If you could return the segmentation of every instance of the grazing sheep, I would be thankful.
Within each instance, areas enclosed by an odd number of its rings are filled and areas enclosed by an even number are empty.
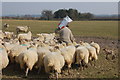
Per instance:
[[[27,46],[25,45],[17,45],[15,46],[11,49],[9,54],[8,54],[10,58],[11,63],[13,63],[15,61],[15,57],[16,57],[22,52],[26,50],[27,50]]]
[[[35,46],[28,49],[29,50],[24,50],[24,52],[23,52],[17,57],[16,58],[16,63],[17,61],[20,65],[21,69],[24,69],[26,65],[26,68],[27,66],[25,73],[26,73],[25,76],[29,75],[28,74],[28,72],[30,69],[31,71],[33,67],[36,63],[38,61],[37,48]]]
[[[20,32],[27,32],[30,27],[28,26],[17,26],[16,29],[17,34]]]
[[[4,24],[3,26],[5,29],[9,27],[9,24],[5,23]]]
[[[13,32],[4,32],[5,38],[9,39],[13,38],[14,34]]]
[[[103,50],[106,54],[106,59],[110,59],[107,57],[110,55],[112,55],[112,59],[116,58],[115,57],[115,54],[113,50],[111,50],[104,48]]]
[[[3,45],[0,45],[0,70],[3,70],[1,69],[6,68],[9,63],[8,54],[6,51],[6,50]]]
[[[50,53],[50,50],[45,47],[43,47],[39,46],[37,50],[38,57],[38,61],[36,66],[39,68],[38,73],[40,72],[42,66],[43,68],[44,65],[44,61],[43,61],[46,54]]]
[[[44,40],[44,36],[41,34],[37,34],[38,38],[37,37],[38,40],[43,42]]]
[[[96,48],[96,52],[98,55],[100,51],[100,47],[99,44],[96,43],[92,41],[90,44],[92,46],[95,48]]]
[[[84,69],[84,66],[88,64],[89,58],[89,52],[87,48],[83,46],[78,46],[80,47],[77,47],[75,54],[76,60],[76,64],[84,65],[82,66]],[[85,65],[84,64],[85,62]]]
[[[55,71],[56,73],[56,78],[58,78],[58,73],[61,73],[61,70],[65,63],[64,58],[61,54],[59,50],[57,51],[48,53],[44,58],[44,63],[45,71],[46,73],[50,73],[50,71]]]
[[[8,54],[9,54],[11,49],[15,46],[19,45],[19,41],[15,43],[5,42],[2,44],[4,45],[6,49]],[[14,41],[15,41],[15,40],[14,39]]]
[[[4,43],[2,39],[0,39],[0,45],[4,44]]]
[[[70,68],[71,68],[71,65],[74,61],[75,63],[75,53],[76,49],[75,46],[67,46],[64,48],[60,49],[61,53],[61,54],[64,58],[65,60],[65,64],[66,62],[68,69],[68,73]]]
[[[97,52],[96,54],[96,49],[94,47],[90,46],[90,44],[85,42],[85,43],[80,41],[80,44],[84,46],[88,49],[89,53],[89,57],[90,63],[93,59],[94,61],[98,59]]]
[[[32,34],[30,30],[28,33],[18,34],[18,39],[20,40],[24,39],[30,41],[32,36]]]
[[[3,32],[2,31],[1,29],[0,32],[0,39],[4,39],[5,36]]]

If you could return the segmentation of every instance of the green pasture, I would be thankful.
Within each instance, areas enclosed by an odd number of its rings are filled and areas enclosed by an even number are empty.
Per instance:
[[[69,24],[70,28],[72,31],[74,35],[81,36],[87,36],[98,37],[102,37],[117,38],[118,36],[118,21],[74,21]],[[59,21],[48,21],[32,20],[2,20],[2,26],[5,23],[7,23],[11,26],[8,29],[8,31],[13,31],[15,32],[17,26],[25,26],[27,25],[31,27],[30,30],[31,32],[32,30],[34,37],[36,33],[49,33],[54,32],[55,28],[57,28]]]

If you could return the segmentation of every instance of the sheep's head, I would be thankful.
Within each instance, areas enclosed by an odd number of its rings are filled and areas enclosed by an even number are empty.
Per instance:
[[[62,44],[65,48],[66,44],[65,41],[64,43],[63,41]]]
[[[103,51],[107,51],[107,48],[104,48]]]
[[[55,46],[54,49],[58,49],[59,51],[59,46]]]
[[[91,41],[91,43],[94,43],[94,41]]]
[[[83,41],[79,41],[79,42],[82,46],[84,43]]]

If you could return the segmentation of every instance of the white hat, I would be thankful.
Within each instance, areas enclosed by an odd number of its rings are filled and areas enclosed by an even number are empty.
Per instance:
[[[68,23],[74,21],[70,18],[68,17],[70,16],[66,16],[60,23],[58,27],[61,29],[64,25],[64,28]]]

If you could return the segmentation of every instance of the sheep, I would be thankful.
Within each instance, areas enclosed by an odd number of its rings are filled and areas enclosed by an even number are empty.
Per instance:
[[[20,32],[27,32],[30,27],[28,26],[17,26],[16,29],[17,34]]]
[[[50,73],[50,71],[55,71],[56,75],[56,78],[58,78],[58,73],[61,73],[61,70],[65,64],[65,61],[63,56],[62,56],[60,51],[58,50],[54,51],[56,52],[51,52],[47,54],[44,58],[44,63],[45,71],[46,73]]]
[[[0,45],[0,70],[1,70],[5,68],[6,68],[9,63],[8,55],[6,51],[6,50],[3,45]]]
[[[110,59],[107,57],[110,55],[112,55],[112,59],[116,58],[115,57],[115,54],[113,50],[111,50],[104,48],[103,50],[106,54],[106,59]]]
[[[55,33],[51,33],[49,34],[45,33],[41,33],[42,36],[44,36],[44,41],[47,43],[55,38]]]
[[[4,44],[4,43],[2,39],[0,39],[0,45]]]
[[[9,39],[13,38],[14,33],[12,32],[4,32],[5,38]]]
[[[8,54],[9,54],[11,49],[15,46],[19,45],[19,41],[15,43],[5,42],[2,44],[4,45],[6,49]],[[15,40],[14,39],[14,41],[15,41]]]
[[[64,47],[66,48],[61,48],[60,51],[61,51],[61,55],[64,57],[65,61],[65,63],[67,64],[68,70],[68,74],[69,72],[70,67],[71,69],[71,64],[75,62],[75,53],[76,49],[75,46],[71,46],[73,45],[69,46]]]
[[[43,42],[44,40],[44,36],[41,34],[37,34],[38,38],[37,37],[38,40]]]
[[[90,44],[85,42],[81,42],[80,40],[80,44],[84,46],[88,49],[89,53],[89,57],[90,63],[92,60],[96,61],[94,60],[98,60],[98,55],[97,57],[96,49],[94,47],[90,46]]]
[[[32,36],[32,34],[30,30],[28,33],[18,34],[18,39],[20,40],[24,39],[30,41]]]
[[[26,67],[27,67],[25,72],[25,76],[29,75],[28,74],[29,69],[31,71],[34,65],[37,63],[38,59],[37,50],[36,46],[33,46],[29,48],[29,49],[22,52],[21,53],[21,54],[14,59],[16,59],[16,63],[17,61],[20,65],[21,69],[24,69],[26,65]]]
[[[2,31],[1,29],[0,32],[0,39],[4,39],[5,36],[3,32]]]
[[[86,64],[87,66],[89,59],[89,52],[87,48],[83,46],[78,46],[76,49],[75,56],[76,60],[76,64],[77,64],[83,65],[83,69]],[[85,64],[85,65],[83,64],[84,62]]]
[[[96,47],[96,52],[98,55],[100,51],[100,47],[99,44],[95,43],[96,42],[91,41],[90,45],[94,47],[95,49]]]
[[[44,62],[43,61],[46,54],[50,53],[50,50],[48,48],[39,46],[37,49],[38,59],[37,65],[35,65],[39,68],[38,73],[40,72],[42,66],[43,67],[44,66]]]
[[[27,46],[25,45],[17,45],[15,46],[11,49],[9,54],[8,54],[10,58],[11,63],[14,63],[15,59],[15,57],[16,57],[22,52],[26,50],[27,50]]]
[[[4,23],[3,27],[7,29],[8,27],[9,29],[9,24],[5,23]]]

